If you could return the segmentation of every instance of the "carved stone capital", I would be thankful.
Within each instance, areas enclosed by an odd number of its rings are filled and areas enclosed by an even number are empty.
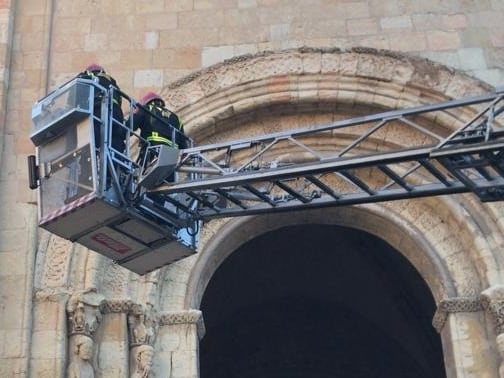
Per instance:
[[[172,311],[163,312],[160,314],[159,321],[160,326],[165,326],[181,324],[195,324],[197,327],[198,336],[200,339],[204,336],[205,330],[202,312],[198,310],[190,309],[192,310],[171,312]]]
[[[454,297],[445,299],[439,302],[436,312],[433,318],[432,324],[439,334],[443,328],[449,313],[468,312],[475,312],[483,310],[483,307],[479,297]]]
[[[94,289],[73,293],[67,303],[67,309],[69,335],[74,335],[78,334],[85,335],[92,338],[99,325],[101,318],[101,313],[100,309],[103,305],[104,297],[96,293],[96,289]]]

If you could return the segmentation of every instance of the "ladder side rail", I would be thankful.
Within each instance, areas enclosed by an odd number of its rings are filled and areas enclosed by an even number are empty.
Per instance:
[[[203,153],[208,151],[212,151],[229,148],[231,145],[240,144],[266,142],[279,138],[303,136],[315,133],[326,131],[375,122],[385,119],[396,119],[402,116],[408,116],[426,113],[469,105],[476,105],[494,100],[500,93],[504,94],[504,88],[495,93],[486,94],[433,104],[425,105],[404,109],[392,110],[372,115],[353,118],[351,119],[338,121],[313,128],[303,128],[295,130],[285,131],[231,141],[199,146],[187,149],[187,153],[196,152]]]
[[[454,194],[467,193],[471,191],[462,183],[456,182],[452,187],[448,188],[443,185],[435,184],[424,185],[415,189],[414,191],[408,191],[401,189],[391,189],[384,191],[377,191],[373,196],[362,192],[349,194],[342,196],[337,200],[327,195],[316,198],[307,203],[301,203],[295,200],[276,202],[274,208],[265,202],[245,209],[233,208],[225,208],[217,213],[208,211],[204,209],[200,210],[199,219],[206,221],[219,218],[267,214],[273,212],[281,212],[312,209],[328,207],[334,207],[355,205],[409,199]]]
[[[217,188],[222,187],[238,185],[258,181],[265,181],[273,179],[285,179],[298,177],[307,174],[316,174],[330,172],[337,170],[345,170],[362,167],[368,167],[375,166],[379,163],[391,163],[423,158],[428,158],[432,147],[423,147],[423,148],[401,151],[397,151],[353,157],[335,159],[299,164],[294,164],[290,166],[254,171],[248,171],[243,173],[213,177],[206,177],[200,180],[196,180],[188,182],[176,182],[168,185],[164,185],[151,189],[150,192],[155,193],[178,193],[182,192]]]

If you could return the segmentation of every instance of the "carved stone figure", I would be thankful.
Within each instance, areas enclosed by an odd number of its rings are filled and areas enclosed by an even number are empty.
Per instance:
[[[103,304],[104,300],[103,296],[97,294],[95,289],[88,289],[74,293],[69,299],[66,308],[68,320],[68,328],[70,351],[70,363],[68,367],[67,376],[71,378],[94,378],[93,355],[93,349],[94,343],[93,338],[101,320],[101,315],[100,308]]]
[[[143,315],[138,316],[136,320],[135,325],[133,329],[133,333],[135,341],[140,344],[144,344],[148,343],[148,339],[149,337],[147,329],[145,325],[145,315],[141,314]]]
[[[151,372],[153,360],[154,352],[154,348],[149,345],[140,345],[134,349],[134,358],[136,365],[136,367],[131,376],[131,378],[146,378],[153,377],[153,373]]]
[[[100,310],[100,306],[102,306],[104,301],[104,297],[98,294],[93,288],[88,290],[76,293],[71,296],[67,304],[67,308],[69,332],[70,335],[79,334],[83,334],[92,337],[98,327],[102,317]]]
[[[128,319],[130,335],[130,347],[147,344],[152,345],[154,344],[157,325],[156,317],[152,308],[148,308],[145,312],[141,306],[137,306],[134,310],[133,313],[129,315]]]
[[[91,362],[93,353],[93,341],[90,337],[83,335],[76,335],[74,339],[74,344],[72,360],[68,368],[67,376],[70,378],[94,378],[94,370]]]
[[[86,331],[85,313],[84,304],[81,302],[79,302],[76,309],[72,319],[73,319],[74,331],[76,333],[85,333]]]

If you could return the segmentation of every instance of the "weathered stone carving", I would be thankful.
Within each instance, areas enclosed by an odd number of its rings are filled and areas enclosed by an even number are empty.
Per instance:
[[[80,334],[75,337],[73,350],[72,361],[69,366],[67,372],[67,376],[70,378],[95,378],[94,369],[92,364],[93,350],[93,341],[90,337]]]
[[[75,293],[71,296],[67,303],[68,325],[68,332],[70,336],[69,344],[70,348],[70,362],[67,373],[68,377],[75,378],[94,378],[93,353],[93,337],[98,327],[102,317],[101,310],[104,300],[103,296],[97,294],[95,289],[91,289]]]
[[[496,339],[497,343],[498,350],[501,358],[501,362],[499,368],[499,376],[500,378],[504,378],[504,334],[499,334]]]
[[[45,267],[46,269],[42,278],[42,285],[45,287],[58,287],[65,286],[70,260],[71,253],[69,253],[72,249],[72,243],[68,241],[55,236],[51,236],[47,248],[45,263]]]
[[[104,267],[102,286],[102,293],[109,298],[120,298],[128,296],[128,282],[129,272],[123,268],[116,264],[112,262],[107,262]]]
[[[140,305],[134,305],[130,314],[128,317],[128,321],[130,341],[130,348],[141,345],[153,345],[154,343],[157,331],[158,325],[156,313],[152,306],[145,308]]]
[[[143,378],[152,377],[151,369],[154,355],[154,349],[153,347],[157,333],[158,325],[157,314],[153,307],[149,304],[145,307],[139,304],[135,304],[131,306],[131,311],[128,317],[128,325],[130,344],[130,369],[132,378]]]
[[[149,345],[141,345],[136,347],[132,350],[133,358],[135,365],[131,375],[132,378],[146,378],[153,377],[153,372],[151,372],[154,354],[154,348]]]
[[[69,335],[82,334],[92,337],[98,326],[101,320],[101,313],[100,309],[103,305],[104,299],[101,295],[97,294],[95,290],[89,290],[89,291],[73,294],[70,298],[67,305],[67,309],[69,324]]]

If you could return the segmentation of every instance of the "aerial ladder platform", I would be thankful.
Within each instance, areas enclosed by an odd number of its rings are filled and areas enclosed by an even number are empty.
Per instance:
[[[92,80],[74,79],[37,102],[32,109],[34,130],[30,137],[36,148],[36,154],[28,158],[31,189],[38,189],[39,226],[63,238],[82,244],[136,273],[143,274],[196,253],[201,224],[212,219],[316,208],[352,205],[460,193],[472,193],[484,202],[504,200],[504,88],[497,88],[494,92],[466,98],[395,110],[237,140],[198,146],[170,125],[173,138],[186,138],[187,148],[180,150],[174,147],[149,145],[128,121],[113,119],[113,97],[120,93],[125,114],[148,110],[127,95],[114,88],[104,88]],[[113,128],[122,130],[128,142],[124,151],[115,150],[111,142]],[[405,149],[401,135],[408,135],[408,145]],[[450,125],[454,131],[450,134],[441,125]],[[142,145],[148,153],[138,154]]]

